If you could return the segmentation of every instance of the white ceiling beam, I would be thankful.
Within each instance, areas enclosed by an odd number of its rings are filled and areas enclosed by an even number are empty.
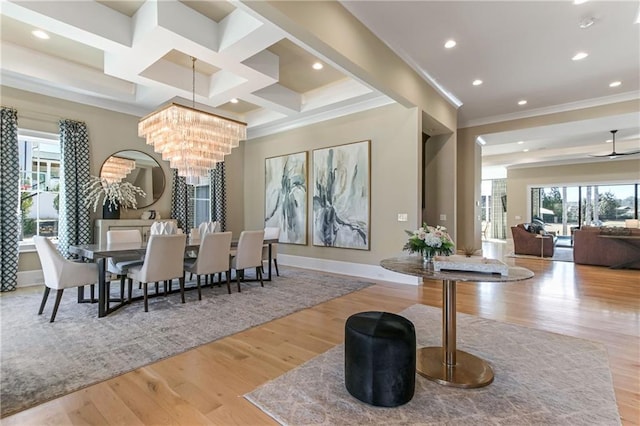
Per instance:
[[[38,52],[4,41],[0,44],[2,52],[2,69],[17,74],[21,74],[31,78],[50,82],[77,92],[90,93],[102,97],[116,98],[124,97],[133,101],[135,94],[135,85],[127,81],[106,75],[99,70]]]
[[[289,89],[277,83],[253,92],[253,96],[261,99],[267,102],[273,109],[286,114],[293,114],[301,112],[302,98],[300,94]]]
[[[131,18],[99,3],[92,1],[17,1],[3,0],[2,5],[2,14],[27,23],[45,30],[99,49],[112,50],[132,46],[132,27]]]

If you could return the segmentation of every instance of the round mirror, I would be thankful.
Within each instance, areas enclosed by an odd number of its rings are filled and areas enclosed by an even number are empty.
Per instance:
[[[165,177],[162,169],[156,160],[147,154],[139,151],[131,150],[117,152],[106,159],[102,166],[100,173],[100,177],[111,181],[127,181],[134,185],[139,187],[146,193],[146,197],[136,196],[138,209],[150,206],[160,198],[165,188]]]

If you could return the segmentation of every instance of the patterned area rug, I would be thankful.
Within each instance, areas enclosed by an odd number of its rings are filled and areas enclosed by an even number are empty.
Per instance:
[[[392,408],[372,407],[350,396],[344,385],[344,346],[340,345],[246,395],[246,398],[282,424],[289,425],[401,425],[619,425],[620,423],[605,347],[597,343],[458,313],[458,349],[465,350],[488,361],[494,370],[495,381],[487,387],[467,390],[443,386],[417,375],[415,394],[411,401],[403,406]],[[441,346],[441,309],[415,304],[400,314],[415,323],[418,346]]]
[[[179,290],[168,296],[150,299],[149,312],[145,314],[142,300],[132,303],[101,319],[97,319],[97,304],[76,304],[76,289],[65,292],[54,323],[48,323],[54,299],[53,291],[42,316],[37,315],[42,294],[31,289],[20,289],[12,293],[4,293],[0,299],[1,318],[0,381],[1,413],[3,417],[42,402],[215,340],[374,284],[356,278],[342,277],[306,270],[280,267],[281,275],[261,288],[259,283],[243,283],[240,294],[232,281],[232,294],[228,296],[226,286],[203,289],[203,300],[198,302],[197,291],[186,291],[186,303],[181,305]],[[114,283],[112,289],[120,286]]]

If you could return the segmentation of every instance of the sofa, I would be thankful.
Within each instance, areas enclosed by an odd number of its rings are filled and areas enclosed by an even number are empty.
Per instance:
[[[512,227],[511,228],[514,244],[514,254],[531,255],[540,257],[542,252],[543,257],[553,257],[555,247],[556,239],[555,235],[544,231],[543,227],[533,223],[527,224],[522,223]]]
[[[605,266],[616,268],[625,268],[640,269],[640,229],[636,228],[623,228],[583,226],[574,232],[573,247],[574,263],[579,264]]]

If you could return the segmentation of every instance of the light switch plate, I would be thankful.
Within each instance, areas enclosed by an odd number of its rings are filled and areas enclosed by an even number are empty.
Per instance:
[[[442,221],[446,221],[446,214],[440,214],[440,220]]]
[[[404,213],[398,213],[398,221],[401,222],[407,222],[408,220],[408,214]]]

